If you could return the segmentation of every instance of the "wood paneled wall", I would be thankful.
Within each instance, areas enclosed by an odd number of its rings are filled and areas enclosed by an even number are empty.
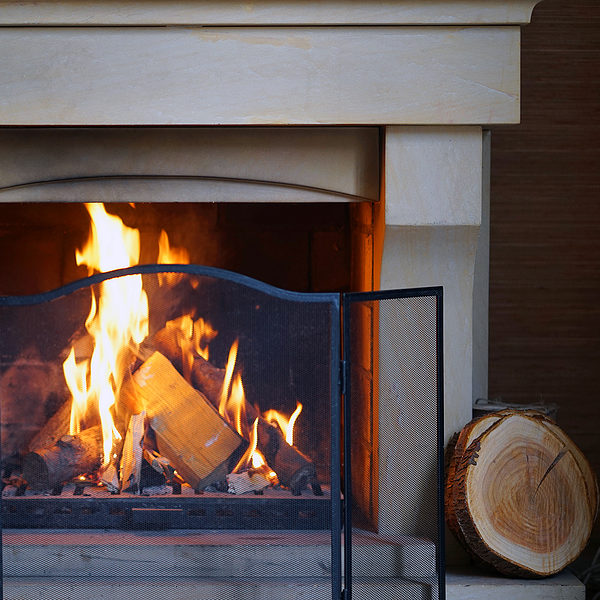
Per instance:
[[[558,403],[558,421],[587,455],[596,471],[600,472],[600,84],[600,4],[595,0],[545,0],[535,8],[531,24],[522,29],[522,125],[492,130],[492,156],[490,280],[490,353],[489,394],[507,401]]]

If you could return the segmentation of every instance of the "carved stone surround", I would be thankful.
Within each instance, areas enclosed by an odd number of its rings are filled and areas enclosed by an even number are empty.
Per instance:
[[[92,2],[59,0],[51,2],[0,2],[0,126],[45,126],[294,125],[371,125],[383,128],[383,175],[379,201],[372,203],[370,250],[374,257],[374,282],[383,289],[444,285],[445,439],[470,419],[472,399],[487,393],[487,331],[489,126],[519,122],[520,59],[520,26],[528,22],[537,0],[338,1],[262,1],[244,4],[227,1]],[[569,598],[583,598],[581,585],[561,579],[561,585],[544,587],[543,597],[552,597],[554,587]],[[448,597],[463,597],[465,579],[449,578]],[[391,507],[381,508],[380,527],[395,518]],[[500,597],[493,585],[477,597]],[[12,166],[3,160],[0,176],[4,182]]]

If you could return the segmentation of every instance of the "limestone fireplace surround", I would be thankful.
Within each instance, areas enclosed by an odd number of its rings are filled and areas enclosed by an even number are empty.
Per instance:
[[[17,2],[0,0],[0,125],[10,137],[27,128],[119,127],[263,127],[302,126],[303,132],[315,127],[368,126],[379,131],[381,179],[373,197],[358,184],[339,190],[363,206],[362,227],[355,241],[369,264],[357,278],[360,290],[444,286],[444,348],[445,440],[471,418],[472,400],[487,393],[487,284],[490,127],[519,122],[519,34],[538,0],[456,0],[359,2],[354,0],[229,2],[190,1],[88,1]],[[514,582],[459,573],[448,576],[447,598],[499,598],[520,593],[525,597],[583,598],[583,587],[565,575],[542,582]],[[144,598],[138,582],[123,580],[112,585],[105,580],[79,592],[77,597]],[[41,598],[38,580],[5,582],[7,597]],[[181,582],[182,598],[206,591],[187,577]],[[313,598],[303,585],[280,594],[280,598]],[[12,156],[0,169],[3,186],[12,183]],[[460,555],[450,543],[448,563],[460,562]],[[195,198],[193,187],[177,190],[190,202]],[[268,584],[257,597],[270,597]],[[384,507],[382,520],[395,518]],[[326,181],[320,188],[337,190]]]

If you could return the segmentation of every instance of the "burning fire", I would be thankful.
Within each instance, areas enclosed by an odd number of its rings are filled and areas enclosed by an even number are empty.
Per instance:
[[[171,247],[166,231],[161,230],[158,243],[159,247],[159,251],[157,261],[158,264],[188,264],[190,261],[189,253],[186,249],[177,247]],[[159,285],[164,285],[173,286],[182,279],[182,274],[178,273],[160,273],[158,276]]]
[[[93,292],[90,310],[85,325],[93,350],[89,357],[79,358],[74,345],[63,364],[65,380],[72,396],[70,434],[75,435],[99,421],[102,432],[102,465],[100,470],[102,482],[119,490],[117,448],[124,441],[114,419],[121,391],[142,343],[149,334],[149,305],[147,295],[143,288],[141,275],[130,275],[106,280],[99,285],[98,293]],[[294,425],[302,410],[300,402],[290,418],[272,409],[262,415],[247,402],[240,370],[236,366],[239,342],[235,340],[231,346],[218,401],[218,411],[224,421],[243,438],[248,441],[248,448],[231,473],[259,473],[270,484],[277,484],[277,476],[258,447],[260,426],[270,428],[272,424],[280,429],[286,443],[292,446]],[[90,274],[138,265],[140,253],[140,236],[138,230],[127,227],[118,217],[108,214],[102,204],[85,204],[91,219],[91,233],[83,249],[76,251],[77,264],[86,266]],[[188,314],[168,322],[165,327],[180,352],[182,375],[192,385],[194,360],[208,361],[210,343],[218,334],[207,321]],[[186,250],[170,246],[166,231],[160,234],[158,261],[163,264],[188,263],[190,258]],[[174,286],[183,276],[177,273],[158,274],[160,285]],[[133,410],[137,417],[137,431],[143,431],[144,412]]]
[[[136,350],[148,334],[148,298],[142,287],[141,274],[106,280],[100,284],[99,299],[93,296],[91,308],[85,324],[93,344],[92,357],[77,363],[73,348],[63,366],[66,381],[74,399],[71,420],[71,434],[78,433],[87,412],[91,407],[98,411],[102,428],[103,444],[102,467],[106,468],[110,462],[113,444],[122,437],[115,426],[111,412],[128,369],[132,351]],[[82,251],[76,251],[77,265],[87,265],[89,274],[133,266],[139,262],[140,246],[139,231],[124,226],[120,218],[108,214],[102,204],[87,203],[86,207],[91,217],[91,235]]]

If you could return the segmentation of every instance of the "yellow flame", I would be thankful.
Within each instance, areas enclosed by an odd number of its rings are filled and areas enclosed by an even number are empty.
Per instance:
[[[257,447],[258,439],[258,424],[259,420],[257,416],[249,432],[249,445],[246,451],[232,471],[234,473],[242,471],[246,469],[251,468],[256,471],[260,471],[272,484],[278,483],[277,475],[268,465],[264,456]]]
[[[301,412],[303,407],[301,403],[297,402],[296,408],[292,415],[288,418],[277,410],[271,409],[264,413],[264,417],[267,421],[278,425],[284,435],[286,441],[291,447],[294,442],[294,427],[297,419]]]
[[[161,230],[158,243],[159,247],[159,251],[157,261],[158,264],[188,264],[190,260],[189,252],[184,248],[171,246],[167,234],[165,230]],[[165,284],[172,286],[182,279],[183,275],[179,273],[158,273],[159,286]]]
[[[224,419],[228,420],[227,409],[227,403],[229,396],[229,391],[237,356],[238,346],[238,340],[236,339],[230,348],[223,384],[221,391],[219,406],[219,413]]]
[[[194,321],[191,315],[188,314],[173,320],[166,323],[166,328],[173,329],[176,342],[181,351],[183,371],[184,378],[191,383],[191,373],[195,356],[200,356],[206,360],[209,360],[209,344],[216,337],[217,333],[209,323],[200,318]]]
[[[89,361],[85,360],[78,365],[76,362],[74,348],[73,347],[63,365],[63,371],[67,385],[72,395],[72,403],[69,435],[74,435],[80,433],[81,429],[81,424],[84,419],[87,406],[87,374]]]
[[[93,294],[91,309],[85,324],[93,340],[93,351],[91,360],[76,364],[74,353],[70,353],[63,367],[66,380],[74,400],[71,420],[73,429],[80,427],[82,416],[91,405],[98,411],[103,434],[103,468],[109,464],[114,441],[122,438],[114,424],[111,411],[127,371],[131,354],[148,334],[148,299],[142,287],[142,275],[130,275],[106,280],[100,284],[100,291],[97,300]],[[88,204],[86,206],[91,218],[91,234],[82,251],[76,251],[77,265],[87,265],[89,274],[133,266],[138,263],[140,250],[139,231],[125,226],[119,218],[108,214],[102,204]],[[86,408],[81,408],[83,395],[86,400]]]

